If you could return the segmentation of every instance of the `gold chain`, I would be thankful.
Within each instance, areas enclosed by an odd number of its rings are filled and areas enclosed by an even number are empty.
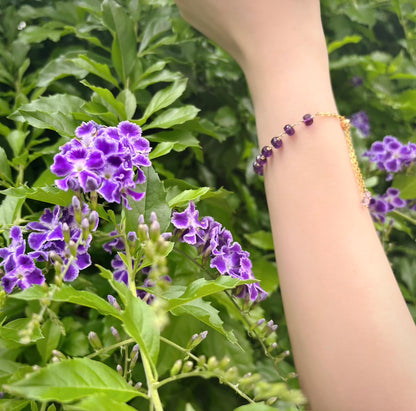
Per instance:
[[[344,132],[348,149],[349,155],[350,160],[357,183],[361,194],[361,201],[364,206],[368,208],[371,198],[371,193],[367,190],[364,179],[360,170],[357,158],[352,141],[350,130],[351,128],[350,120],[343,116],[335,113],[323,112],[319,112],[314,115],[314,117],[330,117],[337,118],[340,122],[341,127]]]

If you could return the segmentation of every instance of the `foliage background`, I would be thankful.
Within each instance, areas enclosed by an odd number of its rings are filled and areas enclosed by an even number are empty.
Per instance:
[[[30,1],[0,0],[0,173],[4,190],[0,210],[0,222],[7,240],[7,228],[41,211],[47,202],[66,204],[68,196],[38,189],[54,182],[48,169],[57,150],[81,122],[91,120],[112,126],[125,119],[138,121],[153,146],[153,164],[163,183],[168,202],[185,190],[191,190],[202,215],[211,215],[227,227],[251,254],[256,276],[271,295],[257,310],[255,316],[272,319],[279,324],[278,341],[280,351],[290,350],[278,281],[262,181],[253,174],[251,164],[257,152],[255,121],[245,81],[239,68],[224,52],[190,28],[180,17],[172,2],[165,0],[119,0],[120,7],[112,0]],[[357,1],[324,0],[322,4],[323,20],[329,46],[331,73],[334,90],[340,112],[348,116],[363,109],[370,116],[371,132],[367,139],[354,130],[354,142],[358,155],[386,135],[394,135],[404,142],[415,141],[416,89],[416,19],[414,1],[361,0]],[[23,352],[20,346],[0,341],[1,358],[23,357],[30,364],[49,361],[52,349],[58,348],[69,355],[82,356],[90,352],[87,335],[91,329],[102,334],[104,343],[110,341],[109,325],[65,304],[62,308],[67,338],[58,335],[43,352],[35,345]],[[408,210],[394,214],[394,223],[376,226],[412,314],[416,318],[415,213]],[[185,410],[188,402],[197,410],[218,410],[219,404],[227,404],[227,409],[233,409],[242,403],[228,389],[212,381],[194,379],[170,385],[161,391],[167,410]],[[242,373],[255,368],[273,381],[277,374],[230,312],[223,306],[225,329],[233,329],[244,352],[213,333],[198,348],[207,355],[229,356]],[[185,335],[205,329],[195,320],[173,319],[164,334],[186,346]],[[362,159],[361,166],[369,188],[375,193],[383,194],[390,183],[369,163]],[[405,199],[416,199],[416,178],[414,168],[394,178],[392,185],[401,189]],[[169,263],[176,280],[185,283],[193,269],[173,258]],[[279,365],[292,387],[298,387],[293,361],[290,356]],[[99,290],[104,286],[100,279],[88,275],[78,279],[77,288]],[[1,313],[3,319],[34,308],[9,301]],[[166,349],[161,354],[160,373],[168,371],[176,359],[174,351]],[[354,87],[350,81],[356,75],[363,79],[362,87]],[[169,220],[166,210],[156,210],[167,227]],[[94,253],[104,261],[105,257],[98,244]],[[187,200],[177,201],[174,206],[181,208]],[[225,302],[218,299],[213,302],[220,307]],[[157,94],[161,97],[156,102],[151,98]]]

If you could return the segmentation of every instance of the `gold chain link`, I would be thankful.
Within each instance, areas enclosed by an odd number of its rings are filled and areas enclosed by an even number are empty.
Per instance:
[[[323,112],[319,112],[314,115],[314,117],[330,117],[338,119],[345,136],[349,154],[350,161],[352,166],[353,170],[361,195],[361,201],[364,206],[368,208],[371,198],[371,193],[367,190],[364,179],[360,170],[357,157],[353,145],[350,131],[351,127],[350,120],[343,116],[336,113]]]

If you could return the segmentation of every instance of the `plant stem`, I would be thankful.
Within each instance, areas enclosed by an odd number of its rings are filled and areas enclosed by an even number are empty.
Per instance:
[[[131,343],[135,342],[136,341],[132,338],[131,338],[124,340],[110,346],[104,347],[103,348],[92,353],[86,356],[86,358],[93,358],[106,352]]]
[[[154,378],[151,366],[147,357],[141,353],[142,362],[146,376],[147,383],[148,387],[148,395],[150,403],[150,411],[163,411],[163,407],[159,396],[158,389],[158,382]]]

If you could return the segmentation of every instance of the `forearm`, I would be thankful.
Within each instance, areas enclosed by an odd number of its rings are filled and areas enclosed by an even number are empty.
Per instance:
[[[285,136],[282,148],[275,151],[265,167],[265,184],[284,304],[296,364],[302,386],[314,409],[321,411],[398,410],[416,409],[416,357],[413,353],[416,340],[415,327],[402,297],[367,210],[361,205],[360,194],[352,168],[344,135],[336,118],[317,118],[311,127],[299,125],[293,137]],[[270,138],[281,132],[284,124],[297,122],[303,114],[321,111],[336,111],[330,83],[325,44],[316,36],[309,45],[295,37],[267,56],[250,62],[244,68],[254,102],[260,147],[270,143]]]

